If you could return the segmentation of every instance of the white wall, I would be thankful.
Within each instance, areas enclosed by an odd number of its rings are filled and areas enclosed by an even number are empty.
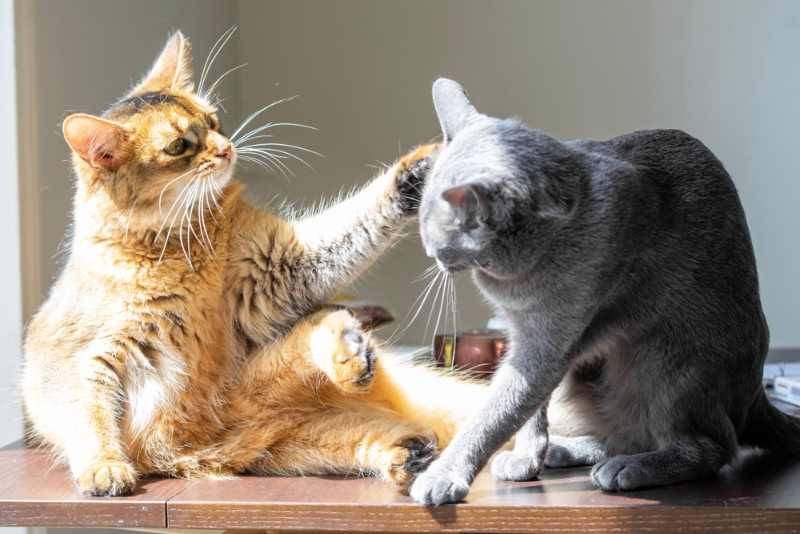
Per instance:
[[[20,268],[19,209],[18,191],[17,132],[15,126],[17,121],[16,108],[13,0],[0,0],[0,125],[0,146],[4,147],[3,171],[0,175],[3,193],[0,197],[0,226],[4,233],[4,245],[3,260],[0,264],[0,359],[0,447],[22,438],[23,428],[17,385],[17,381],[21,351],[21,329],[22,325]]]
[[[0,176],[3,193],[0,197],[0,226],[4,231],[4,260],[0,264],[0,324],[0,447],[20,439],[24,433],[17,384],[17,379],[21,354],[21,336],[22,318],[20,268],[20,247],[18,186],[16,91],[15,84],[14,5],[12,0],[0,0],[0,125],[0,146],[4,147],[3,172]],[[13,534],[26,532],[24,528],[1,528],[3,534]]]

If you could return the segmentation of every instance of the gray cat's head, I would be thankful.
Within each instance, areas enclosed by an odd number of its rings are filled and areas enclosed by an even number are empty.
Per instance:
[[[441,270],[451,272],[473,267],[489,275],[502,278],[508,273],[519,272],[522,264],[530,263],[533,246],[544,246],[547,233],[555,222],[569,217],[574,204],[574,196],[569,181],[561,178],[572,173],[564,168],[572,165],[569,149],[557,140],[539,131],[528,128],[518,120],[493,118],[479,113],[471,103],[461,86],[452,80],[438,79],[433,86],[433,99],[444,137],[444,145],[427,180],[420,207],[420,226],[422,238],[427,254],[435,259]]]

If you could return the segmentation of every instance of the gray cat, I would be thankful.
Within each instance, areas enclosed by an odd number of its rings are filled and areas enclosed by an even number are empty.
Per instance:
[[[442,78],[434,84],[434,102],[444,134],[444,144],[425,187],[420,209],[421,238],[428,253],[446,273],[470,269],[475,284],[489,301],[509,317],[509,352],[491,382],[490,401],[459,431],[450,446],[411,487],[411,497],[427,506],[460,501],[491,454],[516,433],[515,449],[499,454],[491,466],[495,477],[506,480],[534,479],[544,466],[593,465],[592,482],[602,490],[623,490],[667,484],[714,474],[733,459],[739,446],[755,446],[800,456],[800,422],[771,406],[762,387],[762,369],[768,346],[768,331],[760,302],[754,255],[744,213],[733,183],[720,162],[703,144],[683,132],[672,130],[641,131],[604,141],[582,140],[563,143],[514,119],[502,120],[477,113],[458,84]],[[565,411],[559,417],[563,434],[548,439],[547,403],[550,397]]]

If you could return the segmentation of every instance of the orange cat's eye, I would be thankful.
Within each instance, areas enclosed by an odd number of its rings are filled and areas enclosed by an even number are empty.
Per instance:
[[[171,156],[177,156],[182,154],[186,151],[187,145],[186,141],[182,138],[178,138],[170,143],[163,149],[165,153]]]

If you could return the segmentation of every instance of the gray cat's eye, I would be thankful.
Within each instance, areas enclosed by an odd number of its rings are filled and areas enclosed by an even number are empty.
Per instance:
[[[165,153],[171,156],[177,156],[183,154],[186,150],[187,144],[183,138],[178,138],[170,143],[163,149]]]

